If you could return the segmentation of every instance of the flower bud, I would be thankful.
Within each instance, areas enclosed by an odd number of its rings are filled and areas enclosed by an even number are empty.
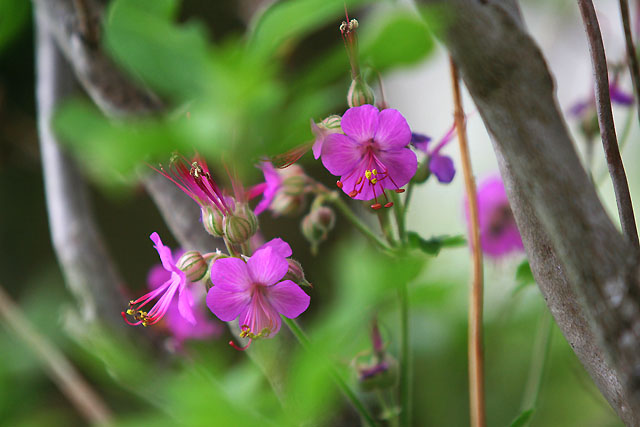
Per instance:
[[[340,132],[342,132],[341,127],[341,116],[337,115],[331,115],[322,120],[318,125],[321,129],[322,128],[329,130],[334,130]]]
[[[347,100],[349,107],[355,107],[374,103],[374,95],[373,91],[370,86],[365,83],[362,78],[358,77],[353,79],[347,95]]]
[[[335,214],[332,209],[325,206],[321,206],[315,209],[312,209],[310,213],[303,218],[302,225],[302,233],[309,242],[315,245],[325,240],[329,231],[335,226]]]
[[[224,217],[222,213],[217,208],[210,206],[203,206],[201,210],[201,216],[203,225],[206,231],[211,235],[215,237],[222,237],[224,229],[223,225],[224,221]]]
[[[429,166],[429,160],[427,157],[423,162],[419,163],[416,173],[412,179],[416,184],[420,184],[426,182],[429,177],[430,177],[431,173]]]
[[[280,188],[277,192],[271,204],[270,209],[275,215],[294,215],[299,213],[304,204],[306,191],[309,180],[301,167],[294,164],[278,172],[282,179]]]
[[[211,275],[211,269],[217,260],[225,258],[229,258],[229,255],[222,253],[218,248],[215,252],[204,255],[205,260],[209,262],[208,268],[204,278],[202,279],[206,287],[207,292],[214,286],[210,279]]]
[[[245,242],[256,233],[258,226],[258,221],[253,211],[249,208],[247,204],[240,204],[233,213],[225,218],[224,225],[224,234],[231,243],[236,244],[241,244]]]
[[[176,264],[179,269],[184,272],[187,278],[191,282],[196,282],[202,279],[206,275],[208,267],[208,263],[198,251],[186,251],[180,258]]]
[[[312,287],[312,285],[306,280],[303,269],[300,263],[294,259],[288,258],[287,260],[289,268],[283,280],[290,280],[300,286],[305,287]]]

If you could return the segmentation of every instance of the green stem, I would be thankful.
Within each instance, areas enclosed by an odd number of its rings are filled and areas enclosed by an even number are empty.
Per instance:
[[[223,238],[228,254],[233,257],[238,257],[241,255],[240,254],[235,246],[225,237]]]
[[[376,212],[380,225],[380,227],[385,238],[389,245],[394,246],[395,243],[390,223],[387,210],[379,210]]]
[[[358,230],[376,244],[382,249],[388,251],[392,251],[392,248],[382,239],[376,234],[362,221],[356,216],[342,199],[337,195],[334,197],[329,197],[327,200],[331,202]]]
[[[524,410],[534,409],[536,407],[548,361],[550,352],[553,326],[553,320],[551,314],[545,307],[540,319],[532,354],[532,360],[526,387],[522,402],[521,409]]]
[[[411,363],[409,339],[409,319],[408,296],[408,288],[406,283],[401,286],[399,290],[401,326],[401,349],[400,372],[400,402],[401,406],[400,419],[400,426],[407,427],[411,425]]]
[[[405,222],[406,224],[406,217],[410,202],[413,192],[414,186],[414,182],[410,181],[407,187],[406,195],[404,201],[402,215],[404,224]]]
[[[353,390],[349,386],[331,363],[326,364],[333,379],[353,406],[354,408],[366,422],[366,424],[373,427],[377,425],[375,419]],[[311,348],[311,343],[308,337],[295,320],[282,316],[283,321],[289,328],[297,340],[306,351],[313,352]]]
[[[398,232],[398,236],[401,244],[404,244],[406,237],[405,221],[404,212],[405,211],[404,206],[397,193],[393,192],[390,192],[393,203],[394,214],[396,222]]]

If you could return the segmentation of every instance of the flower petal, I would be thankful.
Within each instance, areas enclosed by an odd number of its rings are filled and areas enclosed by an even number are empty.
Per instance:
[[[399,111],[392,109],[385,109],[380,112],[378,117],[379,123],[374,138],[379,147],[383,149],[394,148],[399,148],[407,146],[411,141],[411,130],[406,120]]]
[[[268,242],[264,243],[258,250],[266,248],[271,247],[275,253],[284,257],[290,257],[292,254],[292,250],[288,243],[286,243],[283,239],[279,238],[274,238]]]
[[[268,286],[273,284],[282,279],[288,270],[288,265],[286,258],[269,246],[255,252],[247,262],[247,267],[249,275],[253,283]]]
[[[308,308],[310,301],[310,296],[308,295],[297,285],[292,281],[286,280],[268,288],[267,289],[267,298],[271,305],[281,314],[289,318],[294,318],[300,315]]]
[[[387,177],[381,181],[385,189],[395,189],[406,185],[416,173],[417,165],[417,158],[414,152],[407,148],[403,148],[399,150],[391,150],[384,152],[380,152],[378,156],[379,161],[384,165],[386,169]]]
[[[357,142],[364,142],[373,138],[378,128],[378,118],[379,113],[377,107],[367,104],[358,107],[354,107],[347,110],[342,117],[341,124],[342,131]]]
[[[215,261],[211,268],[210,278],[215,287],[222,287],[230,291],[239,292],[245,291],[251,286],[252,280],[249,275],[247,266],[245,262],[238,258],[223,258]]]
[[[213,314],[223,321],[231,321],[235,319],[245,310],[251,301],[250,291],[238,291],[228,290],[220,286],[214,286],[209,291],[206,298],[206,304]]]
[[[192,325],[196,325],[196,321],[192,307],[194,305],[194,301],[191,293],[188,291],[187,286],[181,286],[178,297],[178,309],[179,313],[186,321]]]
[[[240,315],[238,321],[241,328],[245,325],[249,327],[251,332],[257,335],[267,330],[269,334],[262,337],[266,338],[271,338],[279,331],[281,324],[280,316],[276,309],[272,307],[264,295],[260,292],[255,292],[250,303]]]
[[[178,271],[172,256],[170,248],[164,245],[163,244],[157,232],[153,232],[150,236],[150,239],[154,242],[154,246],[158,253],[160,257],[163,267],[168,271]]]
[[[431,172],[435,175],[439,182],[444,183],[450,183],[453,179],[455,175],[455,167],[453,161],[450,157],[435,154],[429,161],[429,168]]]
[[[362,152],[359,143],[347,136],[342,134],[331,134],[326,137],[323,144],[322,155],[322,164],[334,175],[339,176],[347,173],[355,167],[362,159]]]

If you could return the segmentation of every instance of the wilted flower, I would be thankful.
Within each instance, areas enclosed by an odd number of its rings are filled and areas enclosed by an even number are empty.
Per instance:
[[[164,246],[158,234],[155,231],[150,237],[160,257],[164,270],[169,274],[169,278],[159,286],[150,292],[135,300],[130,301],[128,311],[121,313],[126,322],[131,325],[138,325],[149,326],[158,322],[167,312],[172,302],[174,295],[178,292],[178,312],[185,320],[191,324],[196,324],[196,320],[193,313],[192,307],[194,303],[191,293],[187,291],[187,279],[185,273],[178,268],[169,247]],[[156,304],[147,312],[142,310],[143,307],[158,297]],[[130,322],[125,315],[131,315],[135,320],[135,322]]]
[[[455,123],[446,134],[439,140],[437,145],[430,150],[429,147],[432,138],[421,134],[412,133],[411,143],[415,147],[427,155],[427,164],[430,173],[435,175],[439,182],[444,183],[450,183],[453,179],[455,175],[455,167],[452,159],[448,156],[439,153],[455,136]]]
[[[241,337],[247,337],[251,339],[272,337],[279,331],[281,324],[280,314],[294,319],[307,309],[311,298],[300,287],[290,280],[282,280],[289,270],[289,265],[286,258],[292,254],[288,244],[280,239],[275,239],[260,247],[246,262],[239,258],[228,258],[217,260],[211,268],[211,281],[214,286],[209,291],[207,297],[207,306],[219,318],[224,321],[231,321],[237,318],[242,331]]]
[[[330,134],[324,141],[322,153],[322,163],[333,175],[342,176],[337,185],[351,197],[358,200],[376,200],[371,207],[377,209],[383,207],[376,199],[384,194],[384,189],[392,189],[398,192],[404,191],[401,187],[408,183],[415,173],[417,166],[417,157],[407,146],[411,140],[411,131],[405,119],[396,109],[386,109],[380,112],[372,104],[348,109],[342,117],[341,126],[344,134]],[[389,208],[393,203],[389,202],[384,205]]]
[[[523,250],[524,246],[509,204],[502,180],[499,176],[491,176],[479,183],[477,191],[478,213],[481,246],[484,253],[495,258],[500,258],[510,253]],[[465,211],[467,222],[469,223],[468,201],[465,199]]]
[[[180,314],[177,302],[174,300],[170,303],[164,318],[164,324],[175,341],[176,346],[180,347],[184,341],[190,339],[201,340],[217,336],[223,331],[221,327],[206,311],[203,304],[197,304],[198,301],[202,301],[205,296],[204,287],[190,286],[184,291],[190,293],[191,297],[196,303],[192,308],[195,321],[195,324],[190,323]],[[158,264],[151,269],[147,277],[147,283],[152,290],[156,289],[170,279],[170,273],[164,269],[162,265]]]

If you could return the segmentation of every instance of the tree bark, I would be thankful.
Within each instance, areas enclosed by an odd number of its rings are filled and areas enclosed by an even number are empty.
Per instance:
[[[464,80],[492,137],[509,197],[535,276],[559,326],[604,395],[625,423],[638,426],[640,417],[640,302],[638,296],[638,253],[614,226],[597,197],[595,190],[581,165],[556,102],[553,82],[541,52],[524,28],[514,2],[504,0],[482,3],[472,0],[424,0],[424,4],[437,6],[443,9],[447,24],[440,35],[459,67]]]

